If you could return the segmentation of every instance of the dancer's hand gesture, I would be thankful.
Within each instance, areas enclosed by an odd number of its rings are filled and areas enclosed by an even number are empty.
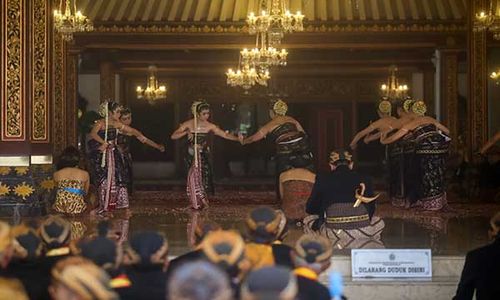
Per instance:
[[[158,150],[161,152],[165,152],[165,146],[163,145],[159,145]]]
[[[104,143],[97,149],[101,152],[105,152],[108,146],[108,145],[107,143]]]
[[[238,139],[241,145],[244,145],[244,138],[243,134],[239,133],[238,134]]]

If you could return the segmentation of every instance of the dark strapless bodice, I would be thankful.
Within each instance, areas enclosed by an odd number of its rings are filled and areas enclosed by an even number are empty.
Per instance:
[[[208,145],[209,133],[197,133],[196,135],[196,139],[198,146],[204,149],[208,147]],[[188,139],[190,147],[191,146],[194,146],[195,140],[195,136],[193,132],[193,138],[189,140]]]
[[[269,133],[268,132],[267,138],[273,142],[277,142],[278,141],[282,138],[289,135],[296,133],[303,135],[302,134],[302,132],[299,132],[295,124],[290,122],[286,122],[282,124],[281,124],[276,127]]]
[[[118,135],[118,130],[115,128],[108,128],[107,133],[107,141],[116,143],[116,142]],[[99,148],[100,144],[99,142],[93,139],[88,140],[88,145],[91,150],[96,150]],[[100,130],[99,129],[98,134],[104,141],[105,137],[106,130]]]

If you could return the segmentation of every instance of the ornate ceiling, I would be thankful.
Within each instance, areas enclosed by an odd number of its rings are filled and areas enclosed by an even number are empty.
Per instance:
[[[79,0],[78,7],[97,24],[114,23],[112,24],[183,22],[201,22],[205,23],[216,22],[230,23],[243,21],[249,12],[258,10],[258,4],[260,0]],[[392,22],[461,23],[465,21],[467,13],[466,0],[287,0],[292,12],[299,10],[305,15],[307,21],[318,21],[338,23],[346,22],[369,23]]]

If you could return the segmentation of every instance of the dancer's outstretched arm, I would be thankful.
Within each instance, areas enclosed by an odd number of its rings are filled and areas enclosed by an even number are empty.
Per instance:
[[[240,141],[240,139],[239,137],[224,131],[214,124],[210,124],[210,130],[216,135],[225,139],[233,141]]]
[[[116,122],[115,126],[125,133],[130,134],[136,137],[140,142],[158,150],[162,152],[166,151],[165,150],[165,147],[156,143],[143,135],[140,131],[132,127],[125,125],[124,124],[120,122]]]
[[[177,130],[172,133],[171,138],[172,139],[174,140],[179,139],[185,136],[189,133],[189,127],[187,126],[187,122],[185,122],[181,124]]]
[[[389,136],[387,136],[390,131],[388,131],[384,132],[381,136],[380,141],[382,144],[390,144],[398,140],[408,133],[409,129],[408,130],[407,126],[404,126],[401,128],[393,134]]]
[[[480,152],[481,154],[485,154],[491,147],[499,141],[500,141],[500,131],[499,131],[481,148]]]
[[[372,132],[377,129],[377,128],[372,125],[374,124],[370,124],[369,126],[357,133],[353,139],[350,144],[350,148],[354,150],[357,146],[357,142],[358,143],[360,139],[366,136]]]

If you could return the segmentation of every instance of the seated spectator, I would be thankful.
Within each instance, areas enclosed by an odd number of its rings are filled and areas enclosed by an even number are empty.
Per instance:
[[[283,242],[288,234],[288,223],[287,218],[284,213],[284,212],[280,210],[275,211],[280,218],[280,222],[278,227],[277,236],[276,240],[272,244],[272,250],[274,259],[276,265],[280,265],[293,269],[294,265],[291,258],[291,253],[293,248],[283,243]]]
[[[203,261],[194,261],[182,265],[173,272],[168,284],[168,300],[231,300],[233,299],[229,281],[225,273],[210,263]]]
[[[356,239],[367,239],[380,240],[380,236],[385,224],[379,217],[374,216],[375,206],[374,200],[378,197],[373,194],[372,183],[370,179],[357,173],[353,169],[352,155],[347,151],[341,150],[331,151],[329,163],[332,172],[326,174],[318,175],[310,198],[306,206],[306,212],[311,215],[304,219],[305,233],[318,234],[336,241],[343,249]]]
[[[126,273],[132,284],[129,291],[127,293],[131,299],[142,299],[145,295],[145,291],[147,291],[147,299],[152,300],[158,299],[164,300],[166,291],[166,275],[165,271],[168,264],[168,244],[166,239],[162,234],[152,231],[137,232],[131,238],[129,247],[125,248],[124,264],[129,265],[126,269]]]
[[[250,273],[243,284],[241,290],[241,299],[244,300],[295,300],[298,292],[297,280],[294,274],[287,268],[279,266],[280,267],[267,267],[261,268]]]
[[[500,278],[500,211],[490,221],[489,237],[494,241],[490,244],[471,251],[466,256],[465,263],[454,300],[466,300],[473,299],[474,292],[476,292],[476,299],[481,300],[500,299],[500,287],[498,279]]]
[[[82,257],[75,256],[63,259],[57,262],[52,271],[52,282],[49,291],[53,300],[115,300],[119,299],[118,295],[114,292],[110,285],[110,278],[104,271],[89,260]]]
[[[320,236],[307,235],[303,235],[297,242],[292,255],[296,266],[294,272],[297,277],[299,293],[298,295],[298,299],[303,300],[309,299],[322,300],[330,300],[330,294],[328,289],[318,281],[318,278],[321,273],[328,269],[331,263],[330,261],[333,251],[332,246],[330,241]]]
[[[80,255],[91,260],[105,271],[112,278],[110,284],[113,289],[119,294],[121,299],[128,298],[128,292],[130,291],[131,283],[128,277],[122,269],[123,255],[122,247],[118,245],[112,240],[107,237],[109,222],[102,222],[98,224],[98,236],[92,239],[83,240],[76,244],[75,250]]]
[[[49,274],[52,268],[57,261],[70,255],[70,250],[69,245],[71,234],[71,224],[63,218],[56,216],[50,216],[42,222],[40,229],[40,237],[46,249],[45,257],[43,259],[43,264],[46,274]]]
[[[22,284],[19,280],[12,278],[1,278],[0,276],[0,299],[11,300],[26,300],[30,299],[26,293],[26,292]]]
[[[14,241],[14,255],[8,269],[11,275],[22,282],[28,294],[30,299],[49,299],[47,288],[48,288],[50,282],[49,278],[43,269],[40,259],[43,254],[43,244],[34,228],[32,228],[24,224],[22,224],[12,228],[12,234]]]
[[[272,244],[276,239],[279,229],[281,218],[274,210],[268,207],[259,207],[252,210],[246,220],[246,225],[248,233],[248,242],[246,246],[246,256],[250,262],[252,270],[267,266],[273,266],[275,262],[273,253]]]
[[[203,241],[201,245],[201,249],[205,259],[218,266],[228,274],[232,286],[234,294],[238,299],[239,286],[241,281],[251,266],[245,255],[245,244],[239,233],[232,231],[226,231],[220,230],[218,231],[210,232]]]
[[[311,193],[313,185],[315,181],[315,174],[310,171],[310,170],[302,168],[294,168],[280,174],[279,179],[279,187],[281,198],[281,206],[287,218],[295,222],[300,222],[306,216],[305,207],[307,201]]]
[[[0,277],[11,277],[7,269],[12,257],[13,253],[13,241],[12,237],[11,228],[6,222],[0,221]]]
[[[79,168],[80,160],[80,155],[78,150],[74,147],[70,146],[63,151],[57,164],[57,171],[52,175],[57,186],[53,208],[57,213],[72,214],[80,214],[85,212],[87,206],[85,200],[85,196],[87,195],[89,188],[89,176],[88,172]]]

